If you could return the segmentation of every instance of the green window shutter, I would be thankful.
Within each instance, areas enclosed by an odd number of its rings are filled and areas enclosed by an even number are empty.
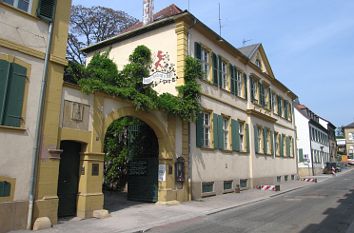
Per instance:
[[[235,72],[235,67],[233,65],[229,64],[230,73],[231,77],[231,92],[234,96],[235,95],[238,93],[235,90],[236,85]]]
[[[254,125],[254,137],[255,151],[257,153],[259,153],[258,137],[258,129],[256,125]]]
[[[245,125],[246,135],[246,140],[247,146],[246,149],[247,147],[247,152],[250,152],[250,148],[249,133],[249,125],[247,124]]]
[[[218,115],[214,113],[213,116],[213,136],[214,144],[214,148],[217,149],[219,148],[218,131]]]
[[[5,108],[5,104],[7,92],[8,82],[9,80],[10,64],[8,61],[0,60],[0,126],[3,122]]]
[[[273,131],[270,131],[270,144],[271,148],[270,151],[273,156],[274,152],[274,144],[273,146],[274,140],[273,139],[274,135]]]
[[[238,92],[237,79],[237,67],[235,66],[233,66],[234,70],[234,80],[235,84],[234,85],[234,90],[236,96]]]
[[[197,42],[195,42],[194,50],[195,54],[195,58],[199,59],[200,61],[201,59],[201,45]]]
[[[11,66],[11,70],[9,82],[5,109],[4,120],[3,118],[4,125],[18,127],[21,125],[21,121],[22,117],[21,118],[22,111],[24,92],[26,77],[26,72],[27,72],[26,68],[12,62]]]
[[[203,126],[203,113],[199,113],[196,120],[196,146],[199,147],[203,147],[204,143],[204,139]]]
[[[288,101],[284,101],[284,116],[287,120],[288,116]]]
[[[223,118],[220,114],[218,117],[218,137],[219,143],[218,141],[219,149],[227,149],[225,148],[224,147],[224,141],[223,126]]]
[[[264,128],[263,131],[263,140],[264,150],[264,154],[267,154],[268,147],[267,149],[268,146],[267,143],[267,130],[268,132],[267,128]]]
[[[213,68],[212,66],[213,74],[213,83],[216,85],[218,85],[218,58],[215,53],[212,53],[212,58]]]
[[[248,95],[247,80],[247,76],[245,72],[243,75],[244,83],[244,88],[245,98],[247,101]]]
[[[232,119],[231,121],[232,133],[232,147],[233,151],[240,151],[240,137],[239,130],[240,126],[238,121]]]
[[[300,162],[304,162],[303,150],[301,147],[299,150],[299,160]]]
[[[218,56],[218,86],[221,87],[222,87],[222,60],[221,56]]]
[[[250,81],[251,83],[251,101],[254,101],[255,100],[254,91],[254,81],[251,77]]]
[[[282,100],[280,96],[277,96],[278,104],[278,115],[281,116],[282,114],[281,113],[282,109],[281,104]]]
[[[39,7],[37,11],[37,16],[48,21],[52,21],[54,14],[56,2],[55,0],[40,0],[39,3]]]
[[[279,144],[280,148],[280,156],[283,157],[284,157],[284,152],[283,139],[283,135],[280,135],[280,146]]]
[[[268,88],[268,106],[267,106],[269,109],[270,111],[272,108],[272,103],[271,94],[271,90],[272,89]]]
[[[286,137],[286,156],[289,157],[290,157],[290,137]]]

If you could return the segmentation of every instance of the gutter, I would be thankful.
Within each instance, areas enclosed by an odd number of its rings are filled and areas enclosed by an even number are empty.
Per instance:
[[[35,141],[33,149],[32,172],[30,184],[31,183],[29,194],[29,203],[27,221],[26,229],[31,230],[32,224],[33,213],[34,199],[36,191],[37,180],[38,170],[38,166],[40,155],[40,146],[42,137],[41,136],[43,124],[43,119],[45,103],[46,89],[47,89],[48,69],[50,56],[50,52],[52,39],[53,29],[53,25],[55,9],[53,15],[53,21],[49,22],[48,41],[45,56],[43,73],[40,92],[38,112],[37,115],[35,135]]]

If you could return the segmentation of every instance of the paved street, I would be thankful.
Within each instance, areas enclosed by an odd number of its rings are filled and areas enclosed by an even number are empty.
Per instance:
[[[202,217],[202,216],[152,229],[148,232],[154,233],[163,232],[204,232],[216,232],[220,233],[225,232],[246,232],[253,233],[268,232],[277,233],[292,232],[311,233],[318,232],[325,233],[354,232],[354,227],[349,225],[354,222],[354,172],[352,171],[342,176],[339,176],[317,184],[306,187],[302,189],[284,194],[277,197],[246,206],[233,209]]]

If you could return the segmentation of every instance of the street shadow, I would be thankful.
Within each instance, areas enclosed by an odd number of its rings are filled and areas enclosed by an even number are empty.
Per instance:
[[[111,191],[104,190],[104,209],[108,210],[109,212],[113,212],[121,210],[132,206],[139,205],[140,205],[146,202],[129,201],[127,198],[127,192]]]
[[[332,232],[339,233],[343,232],[343,233],[347,232],[349,226],[354,220],[354,189],[352,189],[346,194],[345,194],[344,198],[339,199],[338,202],[340,203],[338,207],[334,208],[329,208],[325,210],[323,214],[328,216],[324,220],[317,224],[312,224],[308,225],[305,229],[300,232],[303,233],[314,233],[316,232],[321,233]]]

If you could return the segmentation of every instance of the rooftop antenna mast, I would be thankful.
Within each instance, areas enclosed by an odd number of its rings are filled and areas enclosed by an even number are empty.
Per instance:
[[[247,43],[252,40],[250,39],[246,40],[248,39],[243,39],[242,44],[244,47],[246,44]]]
[[[221,10],[220,1],[219,4],[219,20],[218,18],[219,22],[219,35],[221,38],[221,31],[222,27],[221,22]]]

